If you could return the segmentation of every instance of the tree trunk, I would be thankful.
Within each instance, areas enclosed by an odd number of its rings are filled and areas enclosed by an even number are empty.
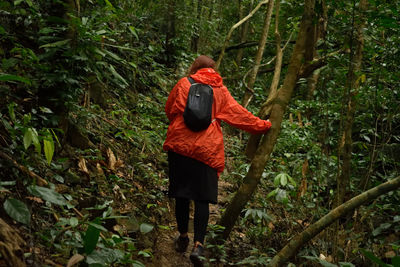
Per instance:
[[[349,185],[351,170],[352,137],[352,130],[356,108],[356,97],[360,83],[360,75],[359,73],[361,69],[362,59],[362,53],[364,46],[364,40],[362,31],[365,23],[365,18],[362,14],[362,19],[356,26],[356,33],[355,44],[356,46],[355,53],[351,60],[347,78],[348,98],[348,103],[343,132],[344,142],[343,140],[342,161],[341,172],[338,177],[337,186],[337,197],[336,206],[341,205],[344,201],[346,192]],[[360,0],[359,8],[363,13],[367,7],[367,0]]]
[[[310,240],[335,221],[341,217],[347,214],[351,211],[368,202],[375,199],[380,196],[400,187],[400,176],[398,177],[371,189],[353,198],[334,209],[296,236],[282,249],[279,252],[271,261],[268,266],[281,266],[297,253],[296,252]]]
[[[257,75],[263,55],[268,34],[271,20],[274,3],[274,0],[270,0],[267,8],[264,23],[262,34],[262,35],[259,42],[258,49],[255,59],[255,61],[246,89],[242,102],[242,106],[246,108],[250,102],[254,94],[253,90]]]
[[[245,22],[245,23],[242,27],[241,32],[240,43],[244,43],[247,41],[247,37],[249,28],[249,20]],[[236,62],[236,63],[238,66],[239,67],[241,63],[243,56],[243,48],[241,48],[237,51]],[[249,10],[252,10],[254,1],[252,0],[251,1],[249,5]],[[242,4],[241,8],[240,21],[243,17],[243,6]]]
[[[305,64],[302,67],[298,78],[307,78],[313,82],[308,85],[313,86],[312,91],[315,89],[320,72],[320,68],[326,64],[326,58],[337,53],[337,51],[318,59],[314,58],[316,54],[316,47],[318,39],[322,36],[325,36],[326,24],[327,18],[325,2],[322,0],[322,17],[320,17],[318,27],[315,24],[308,33],[305,49],[306,49],[304,57]],[[263,104],[258,114],[258,117],[265,119],[269,117],[271,113],[273,101],[277,94],[277,88],[278,84],[274,85],[274,81],[278,83],[282,64],[283,50],[283,49],[277,47],[276,63],[274,71],[275,72],[272,84],[271,85],[268,99]],[[246,155],[249,159],[253,158],[259,143],[263,135],[251,135],[248,141],[245,152]],[[274,30],[279,34],[278,29]],[[308,77],[312,74],[312,78]],[[258,73],[264,72],[263,70]],[[284,48],[286,47],[287,43],[286,43]]]
[[[196,20],[194,26],[194,31],[192,35],[191,42],[191,51],[195,53],[199,52],[198,51],[198,45],[200,37],[201,18],[202,2],[202,0],[198,0],[197,3],[197,9]]]
[[[281,37],[279,33],[279,14],[280,0],[278,0],[276,6],[275,32],[276,40],[276,58],[273,79],[270,88],[269,94],[267,99],[261,107],[258,116],[261,118],[269,117],[272,108],[272,104],[277,95],[277,90],[279,83],[282,65],[283,54],[283,50],[281,47]],[[263,135],[251,135],[249,139],[247,144],[245,153],[248,158],[252,159],[255,153],[262,136]]]
[[[173,43],[173,39],[175,38],[176,32],[175,23],[176,19],[175,10],[176,4],[176,0],[169,0],[167,3],[167,10],[166,19],[167,27],[165,45],[165,50],[167,61],[167,67],[171,67],[175,66],[175,47]]]
[[[223,234],[224,238],[228,237],[240,213],[252,196],[258,185],[266,163],[268,160],[279,135],[280,128],[284,113],[289,102],[297,81],[299,72],[303,61],[307,34],[311,27],[314,14],[314,10],[315,0],[305,0],[305,7],[303,17],[300,25],[300,29],[287,72],[282,88],[278,92],[273,105],[270,119],[272,123],[272,126],[268,133],[263,137],[261,144],[257,150],[254,158],[251,163],[250,168],[242,184],[231,202],[222,216],[220,223],[225,229]]]
[[[225,50],[229,43],[229,41],[231,37],[234,30],[244,23],[254,15],[262,5],[267,3],[270,1],[268,0],[264,0],[258,4],[248,15],[231,27],[225,39],[224,43],[217,61],[216,62],[215,68],[218,69],[220,65],[225,54]]]

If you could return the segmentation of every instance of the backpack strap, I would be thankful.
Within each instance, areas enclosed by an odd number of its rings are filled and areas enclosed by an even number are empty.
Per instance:
[[[191,84],[192,84],[196,83],[194,79],[189,76],[188,79]]]

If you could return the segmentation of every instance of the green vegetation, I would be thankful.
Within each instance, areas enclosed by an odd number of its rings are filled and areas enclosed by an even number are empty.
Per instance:
[[[163,108],[169,92],[179,78],[183,76],[196,56],[206,54],[218,58],[226,36],[233,25],[245,17],[261,1],[251,0],[226,1],[220,0],[139,0],[135,1],[117,0],[17,0],[0,2],[0,242],[0,266],[163,266],[163,256],[173,265],[178,254],[162,255],[161,243],[174,238],[173,202],[167,198],[168,178],[167,158],[162,148],[168,124]],[[265,266],[292,239],[339,205],[372,188],[399,177],[400,171],[400,16],[400,1],[275,0],[270,28],[260,66],[252,90],[247,90],[252,96],[248,109],[255,114],[270,118],[277,130],[277,141],[267,134],[259,146],[272,143],[271,152],[262,155],[269,160],[263,165],[257,189],[234,219],[235,225],[227,240],[220,220],[244,180],[251,174],[257,159],[249,160],[244,154],[249,136],[223,123],[227,166],[221,177],[219,203],[209,228],[206,259],[208,266]],[[295,252],[287,266],[400,266],[400,192],[397,188],[342,216]],[[238,102],[242,102],[262,33],[267,4],[234,31],[219,68],[227,87]],[[283,53],[277,92],[284,91],[295,66],[292,55],[300,57],[288,99],[274,98],[270,86],[274,79],[274,57],[278,58],[275,42],[280,39]],[[287,99],[288,104],[282,111],[282,123],[277,122],[277,111]],[[312,7],[312,19],[301,19],[307,7]],[[269,105],[269,113],[258,113]],[[301,28],[310,29],[304,37]],[[304,49],[297,50],[303,38]],[[266,103],[271,94],[273,102]]]

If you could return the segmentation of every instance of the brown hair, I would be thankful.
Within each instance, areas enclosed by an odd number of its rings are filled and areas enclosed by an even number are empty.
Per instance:
[[[215,68],[215,61],[211,58],[207,56],[203,55],[199,56],[199,58],[198,56],[192,64],[189,70],[189,75],[191,74],[195,74],[199,69],[204,68]]]

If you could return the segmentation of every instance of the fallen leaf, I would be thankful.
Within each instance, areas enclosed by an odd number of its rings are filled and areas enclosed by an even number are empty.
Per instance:
[[[44,203],[42,199],[37,197],[35,197],[27,196],[26,198],[32,201],[39,203]]]
[[[116,162],[116,158],[114,154],[110,148],[107,149],[108,164],[108,168],[112,170],[115,170],[115,166],[117,161]]]
[[[120,159],[118,159],[115,164],[115,168],[123,167],[124,165],[123,161]]]
[[[57,184],[55,190],[57,192],[61,194],[68,192],[69,188],[69,187],[63,184]]]
[[[84,256],[83,256],[79,254],[76,254],[72,256],[69,260],[67,264],[67,267],[70,267],[82,261],[83,259],[84,261]]]
[[[30,253],[39,254],[40,252],[40,248],[34,247],[32,249],[32,246],[29,250]]]
[[[275,227],[272,222],[269,222],[268,227],[270,230],[274,230]]]
[[[88,175],[89,175],[89,172],[86,165],[86,161],[82,156],[79,160],[78,164],[79,170]]]
[[[126,200],[126,198],[118,185],[115,185],[113,189],[114,194],[121,197],[121,199]]]
[[[396,253],[393,251],[389,251],[385,253],[385,258],[392,258],[396,256]]]
[[[330,255],[328,255],[325,260],[328,262],[331,262],[329,263],[333,262],[333,257]]]
[[[102,168],[101,167],[100,163],[97,163],[96,166],[97,171],[100,175],[104,175],[104,172]]]
[[[62,265],[56,263],[49,259],[45,259],[45,263],[56,267],[62,267]]]

